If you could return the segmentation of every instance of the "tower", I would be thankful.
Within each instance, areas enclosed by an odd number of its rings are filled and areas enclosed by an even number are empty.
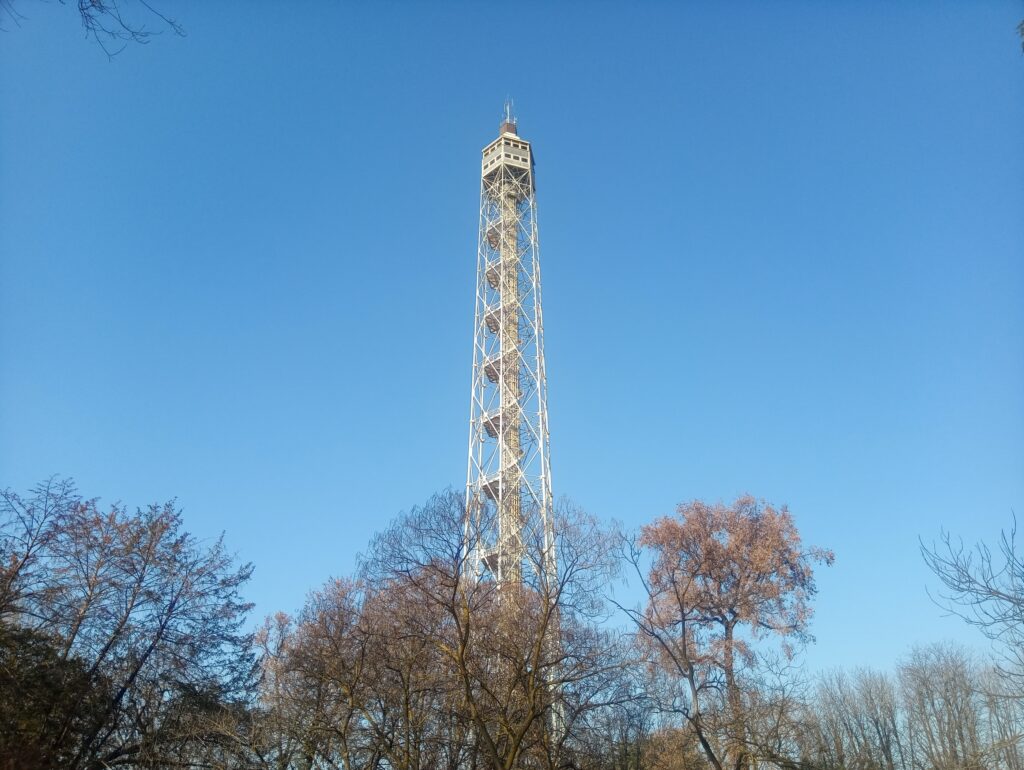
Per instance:
[[[465,530],[470,549],[468,565],[477,577],[489,573],[499,584],[523,582],[524,567],[553,577],[555,569],[546,381],[544,355],[534,159],[530,143],[519,136],[509,102],[497,138],[482,150],[479,226]]]

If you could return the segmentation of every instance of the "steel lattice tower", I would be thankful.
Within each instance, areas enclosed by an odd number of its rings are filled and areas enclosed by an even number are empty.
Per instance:
[[[508,103],[498,137],[482,151],[480,207],[465,530],[470,549],[468,564],[478,577],[487,571],[500,583],[523,581],[524,567],[553,576],[555,571],[546,377],[545,373],[534,159],[530,143],[520,137]]]

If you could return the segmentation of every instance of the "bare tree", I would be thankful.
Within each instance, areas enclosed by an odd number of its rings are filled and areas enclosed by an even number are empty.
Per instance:
[[[94,40],[110,58],[132,43],[146,44],[155,36],[167,30],[178,36],[185,36],[184,28],[173,18],[165,14],[145,0],[60,0],[61,5],[72,5],[76,9],[86,37]],[[20,9],[24,0],[0,0],[0,19],[4,18],[17,26],[27,19]],[[155,22],[156,28],[150,27]]]
[[[818,770],[1020,770],[1023,764],[1019,747],[1023,714],[1020,699],[1002,697],[998,691],[1007,681],[990,666],[981,664],[959,648],[945,643],[916,648],[899,664],[896,677],[864,669],[849,675],[837,670],[822,677],[812,697],[798,709],[795,720],[801,767]]]
[[[916,648],[899,668],[899,679],[906,713],[908,738],[915,765],[940,770],[956,770],[986,767],[980,735],[981,715],[972,685],[976,675],[970,662],[957,650],[947,646],[933,645],[925,648]]]
[[[800,734],[797,740],[802,761],[808,766],[827,770],[842,768],[853,770],[903,770],[908,767],[899,692],[893,680],[884,674],[865,669],[857,669],[851,676],[841,671],[834,671],[821,677],[812,698],[797,710]]]
[[[206,546],[181,529],[181,515],[170,503],[130,513],[118,505],[102,512],[94,500],[82,500],[68,481],[50,480],[23,497],[9,490],[0,493],[0,628],[9,636],[34,639],[49,646],[39,665],[56,675],[69,677],[75,701],[53,703],[42,723],[29,722],[9,739],[33,751],[43,766],[90,769],[118,766],[139,766],[189,754],[185,746],[205,740],[203,714],[214,714],[223,704],[247,695],[253,663],[242,627],[249,606],[238,593],[251,574],[250,565],[235,566],[221,539]],[[23,692],[39,668],[21,664],[11,686]]]
[[[462,496],[448,493],[401,517],[374,542],[363,568],[364,581],[376,591],[393,591],[398,587],[413,611],[404,616],[412,633],[431,643],[441,681],[453,686],[444,696],[464,735],[472,737],[469,765],[505,770],[525,764],[553,768],[572,761],[576,737],[596,710],[623,697],[620,677],[622,669],[617,635],[598,626],[604,612],[603,585],[614,568],[609,539],[590,516],[565,504],[556,513],[558,537],[558,576],[539,568],[546,558],[542,537],[527,538],[523,547],[537,569],[525,570],[522,584],[498,584],[486,576],[473,577],[467,563],[471,550],[464,537]]]
[[[986,636],[998,645],[1004,656],[1003,672],[1018,679],[1024,677],[1024,561],[1016,546],[1016,520],[1009,528],[1001,532],[995,553],[984,541],[968,548],[961,539],[942,531],[938,544],[920,545],[922,555],[926,563],[942,582],[943,590],[935,599],[939,605],[980,629]]]
[[[1020,699],[1016,680],[1007,678],[996,668],[987,665],[978,673],[976,686],[983,709],[983,740],[993,767],[1004,768],[1008,770],[1024,770],[1024,752],[1021,745],[1024,740],[1024,700]]]

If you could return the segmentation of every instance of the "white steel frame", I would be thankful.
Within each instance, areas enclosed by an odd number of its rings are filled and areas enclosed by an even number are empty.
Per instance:
[[[512,117],[508,114],[500,136],[483,151],[481,182],[465,529],[469,552],[466,566],[477,580],[488,573],[500,584],[523,582],[523,566],[544,573],[533,576],[545,582],[556,578],[546,380],[544,357],[540,267],[533,156],[529,143],[518,137]],[[526,543],[542,543],[542,554],[527,554]]]

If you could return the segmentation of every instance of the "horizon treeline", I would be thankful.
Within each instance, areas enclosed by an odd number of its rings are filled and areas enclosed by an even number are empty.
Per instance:
[[[995,641],[1002,655],[986,660],[943,642],[913,648],[890,673],[859,667],[807,676],[798,664],[801,650],[810,643],[816,569],[833,563],[831,550],[805,545],[788,510],[746,495],[729,504],[692,501],[632,532],[620,532],[566,502],[555,510],[557,575],[540,568],[550,560],[543,538],[525,534],[523,582],[499,585],[477,570],[463,532],[464,500],[452,492],[441,493],[395,520],[371,541],[353,574],[326,581],[295,615],[278,612],[253,631],[244,589],[254,567],[237,563],[221,539],[204,543],[187,532],[173,502],[132,511],[81,496],[69,479],[53,478],[24,493],[0,492],[0,770],[140,768],[207,768],[267,770],[570,770],[754,770],[1024,770],[1024,660],[1024,570],[1010,529],[995,548],[968,549],[947,534],[921,554],[945,587],[941,601]],[[636,607],[616,604],[609,587],[627,575],[644,597]]]

